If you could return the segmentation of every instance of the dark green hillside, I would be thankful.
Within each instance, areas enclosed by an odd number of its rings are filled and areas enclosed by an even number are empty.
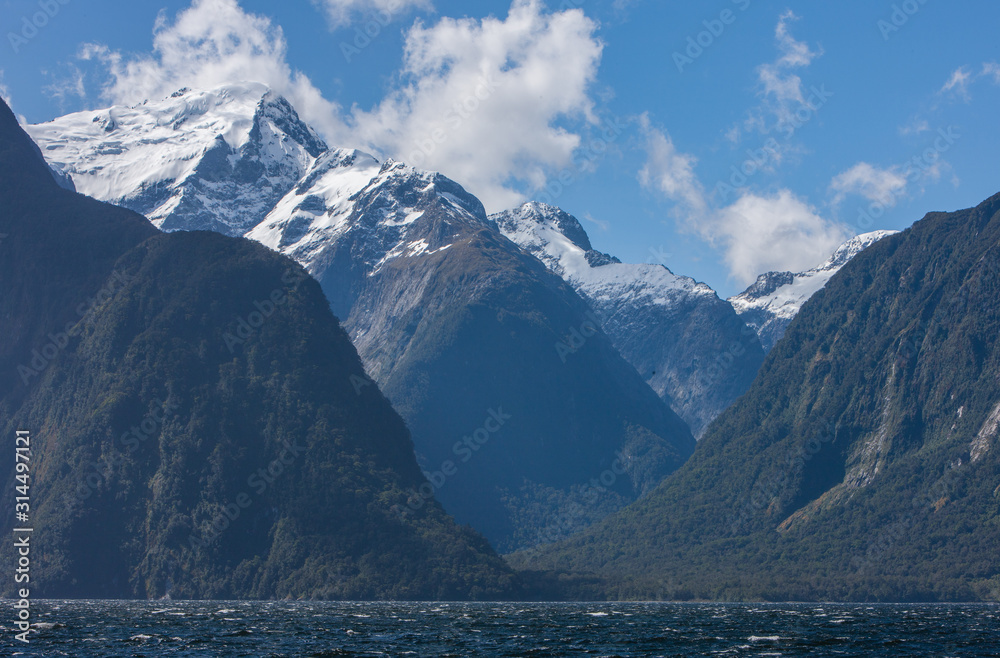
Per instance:
[[[0,431],[12,438],[15,429],[31,430],[32,597],[317,598],[384,599],[454,599],[511,597],[516,579],[481,536],[456,525],[432,498],[415,513],[401,514],[407,490],[427,486],[417,466],[407,428],[365,373],[354,348],[332,314],[319,286],[297,264],[254,243],[210,233],[157,234],[138,216],[59,190],[4,106],[0,107],[4,144],[0,167],[12,174],[2,189],[3,232],[17,237],[19,246],[35,245],[40,256],[29,277],[18,270],[30,252],[3,253],[0,288],[5,291],[1,333],[22,337],[5,352],[8,361],[36,371],[22,379],[14,365],[13,383],[2,399]],[[0,457],[7,498],[12,499],[15,482],[11,451]],[[50,332],[56,353],[32,365],[33,350],[41,350]],[[78,296],[96,298],[89,312],[75,317]],[[12,505],[2,516],[6,533],[15,525]],[[0,560],[13,564],[11,542],[4,542]],[[11,594],[12,579],[0,591]]]
[[[710,427],[691,460],[649,496],[575,539],[512,559],[515,566],[597,573],[607,584],[589,591],[598,596],[727,599],[952,600],[1000,599],[1000,346],[1000,194],[969,211],[930,214],[906,232],[883,240],[860,254],[807,303],[767,359],[751,389]]]

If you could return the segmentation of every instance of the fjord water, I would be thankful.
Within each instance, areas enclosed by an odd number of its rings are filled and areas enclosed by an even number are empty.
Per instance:
[[[308,602],[39,601],[33,605],[37,629],[27,646],[15,641],[6,621],[1,646],[3,655],[78,656],[248,656],[259,657],[396,656],[807,656],[1000,656],[1000,606],[988,604],[955,605],[589,603],[368,603]]]

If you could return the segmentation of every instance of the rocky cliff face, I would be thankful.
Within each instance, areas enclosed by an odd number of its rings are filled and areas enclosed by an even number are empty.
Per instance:
[[[563,545],[522,558],[520,563],[602,573],[617,595],[770,600],[994,600],[1000,591],[1000,560],[994,548],[1000,540],[1000,443],[997,424],[1000,392],[1000,194],[972,209],[951,213],[932,213],[902,233],[882,239],[852,258],[804,305],[764,363],[751,389],[710,426],[690,461],[648,497]]]
[[[710,422],[750,386],[764,355],[757,336],[711,288],[688,277],[675,275],[663,265],[621,263],[617,258],[595,251],[578,220],[560,209],[534,202],[492,217],[504,234],[566,281],[587,301],[616,347],[666,403],[688,423],[696,437],[700,437]]]
[[[163,229],[209,229],[232,234],[239,232],[299,261],[320,283],[331,305],[356,346],[370,377],[383,390],[412,430],[416,453],[450,513],[481,530],[504,551],[545,541],[586,524],[648,491],[688,457],[694,444],[689,430],[618,353],[576,292],[502,235],[476,198],[448,178],[348,149],[326,149],[283,101],[260,87],[232,86],[209,92],[183,91],[164,101],[69,117],[31,128],[43,149],[83,190],[145,210]],[[614,474],[612,485],[601,485],[598,500],[581,501],[604,472]],[[425,497],[413,492],[412,507],[419,509]]]
[[[161,234],[138,214],[61,189],[6,106],[0,103],[0,231],[3,235],[2,297],[0,427],[11,438],[18,429],[30,434],[30,479],[15,470],[13,449],[0,455],[5,493],[21,485],[31,494],[28,518],[15,521],[13,505],[0,518],[8,537],[13,527],[31,526],[33,597],[316,598],[356,599],[503,598],[517,590],[514,576],[479,534],[456,525],[443,511],[417,465],[406,426],[365,373],[357,353],[331,313],[319,286],[294,262],[249,241],[203,232]],[[427,492],[417,510],[406,506],[413,491]],[[16,560],[12,542],[4,542],[0,559]],[[0,590],[9,596],[15,584],[10,579]]]
[[[321,283],[335,312],[342,317],[373,379],[378,382],[412,429],[420,463],[439,485],[438,496],[457,518],[481,530],[504,551],[561,537],[648,491],[686,458],[694,444],[687,426],[663,404],[620,355],[589,314],[589,308],[570,287],[502,235],[477,199],[448,178],[351,151],[335,151],[321,158],[306,180],[277,205],[275,211],[247,236],[296,257]],[[596,500],[583,501],[593,479],[617,469]]]

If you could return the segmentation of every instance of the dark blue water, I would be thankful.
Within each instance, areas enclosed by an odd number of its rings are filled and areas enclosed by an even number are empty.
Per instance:
[[[0,655],[81,656],[239,656],[268,657],[419,656],[1000,656],[1000,607],[993,605],[898,605],[822,604],[778,605],[646,603],[576,604],[228,602],[43,601],[34,603],[34,621],[40,622],[28,645],[15,641],[10,623],[12,609],[6,604]]]

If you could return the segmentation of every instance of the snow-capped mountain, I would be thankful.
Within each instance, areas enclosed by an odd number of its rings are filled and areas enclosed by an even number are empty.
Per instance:
[[[205,229],[239,236],[260,222],[327,149],[321,138],[301,121],[289,103],[259,83],[226,85],[209,91],[180,90],[164,100],[127,107],[116,106],[105,110],[80,112],[26,128],[52,167],[70,177],[79,192],[141,212],[163,230]]]
[[[480,529],[502,550],[515,550],[550,539],[551,529],[574,508],[574,528],[593,521],[643,493],[678,466],[694,444],[688,429],[656,396],[602,334],[590,332],[585,345],[558,350],[572,332],[588,326],[587,307],[576,293],[529,255],[504,238],[478,199],[449,178],[392,161],[381,163],[359,151],[335,150],[322,155],[303,179],[248,236],[297,259],[318,279],[373,378],[408,422],[422,467],[441,478],[437,496],[458,519]],[[610,489],[599,507],[579,505],[579,485],[599,463],[598,474],[613,463],[615,449],[627,456],[628,481]],[[489,451],[464,442],[490,440]],[[484,428],[495,428],[503,418],[494,440]]]
[[[742,293],[728,299],[742,319],[757,332],[765,350],[770,351],[783,335],[788,325],[806,301],[826,285],[830,278],[855,256],[870,245],[898,231],[881,230],[858,235],[841,245],[827,261],[818,267],[800,273],[784,272],[770,272],[760,275],[755,282]]]
[[[46,155],[86,193],[148,212],[162,229],[210,229],[251,238],[301,262],[318,281],[374,381],[407,422],[419,462],[435,489],[434,494],[458,520],[479,529],[501,550],[510,551],[548,541],[594,521],[648,492],[690,455],[695,443],[687,425],[657,396],[594,323],[586,302],[565,282],[502,235],[477,198],[447,177],[347,149],[327,149],[284,100],[258,85],[234,85],[208,92],[184,91],[162,101],[74,115],[31,128]],[[606,472],[616,476],[596,497],[588,483]],[[418,514],[426,497],[412,490],[408,513]],[[350,382],[360,391],[374,382],[355,378]]]
[[[711,288],[688,277],[676,275],[660,264],[628,264],[593,249],[587,234],[577,219],[558,208],[531,201],[516,209],[491,216],[505,235],[569,283],[592,306],[603,327],[624,357],[635,367],[657,393],[690,425],[697,438],[714,418],[747,389],[762,362],[764,354],[756,335]]]

